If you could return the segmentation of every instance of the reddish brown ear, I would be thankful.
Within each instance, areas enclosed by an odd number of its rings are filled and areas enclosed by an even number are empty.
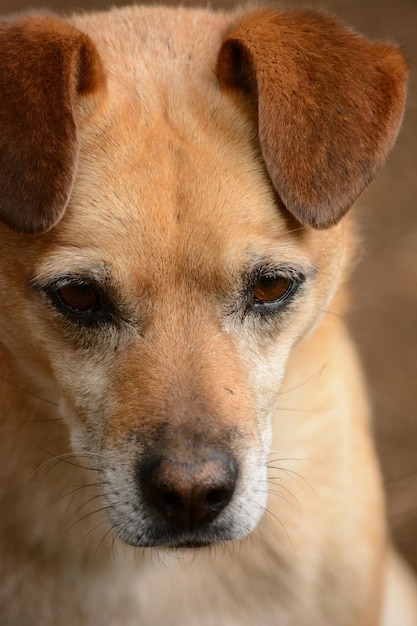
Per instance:
[[[269,10],[259,10],[245,15],[223,43],[218,60],[217,73],[221,87],[240,99],[245,93],[257,117],[260,146],[271,181],[290,212],[302,223],[319,228],[326,228],[336,223],[364,189],[381,166],[396,137],[402,117],[406,90],[407,66],[402,56],[394,46],[383,43],[372,43],[319,13],[304,11],[288,13]]]
[[[74,116],[74,106],[76,97],[90,93],[104,85],[104,78],[100,60],[93,44],[89,38],[71,26],[47,16],[29,16],[0,24],[0,219],[15,230],[28,233],[39,233],[47,230],[59,221],[65,210],[72,187],[76,170],[78,149],[77,132]]]

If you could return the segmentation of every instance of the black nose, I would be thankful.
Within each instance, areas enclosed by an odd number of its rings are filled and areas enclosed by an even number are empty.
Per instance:
[[[226,454],[214,453],[206,459],[190,463],[181,462],[175,459],[158,456],[149,459],[140,465],[138,475],[141,492],[146,502],[168,523],[186,529],[195,529],[215,519],[231,500],[234,492],[238,473],[237,464],[234,458]]]

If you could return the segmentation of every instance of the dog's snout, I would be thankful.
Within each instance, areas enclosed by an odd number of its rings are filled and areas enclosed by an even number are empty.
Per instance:
[[[195,529],[215,519],[231,500],[235,489],[238,472],[237,462],[231,455],[215,453],[209,458],[189,463],[181,462],[174,458],[154,457],[143,463],[139,469],[139,480],[141,491],[147,503],[169,524],[185,529]]]

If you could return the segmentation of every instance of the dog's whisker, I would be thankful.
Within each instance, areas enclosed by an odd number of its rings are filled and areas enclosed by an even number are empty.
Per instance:
[[[293,407],[289,407],[279,406],[277,403],[274,408],[275,411],[289,412],[293,413],[312,414],[317,414],[317,410],[313,409],[309,409]]]
[[[306,477],[299,473],[286,467],[277,466],[273,465],[268,465],[269,469],[272,469],[287,474],[291,477],[299,484],[299,481],[301,481],[306,484],[306,485],[312,489],[312,485],[311,484]]]
[[[82,509],[89,505],[94,501],[98,499],[101,499],[101,494],[99,493],[92,496],[86,500],[73,511],[71,517],[73,517],[82,511]]]
[[[74,467],[85,470],[97,472],[101,471],[101,466],[95,467],[84,465],[74,462],[69,459],[80,459],[84,458],[88,459],[92,459],[96,460],[105,458],[101,454],[93,452],[72,452],[64,453],[57,455],[51,452],[42,446],[38,444],[36,444],[38,448],[51,457],[52,458],[48,460],[56,460],[61,461]]]
[[[71,496],[72,496],[69,507],[71,507],[73,501],[76,496],[84,490],[90,488],[100,488],[100,483],[88,483],[80,485],[73,486],[70,491],[63,494],[54,500],[51,501],[51,505],[55,504]]]
[[[108,525],[107,521],[104,519],[98,523],[90,528],[82,537],[83,540],[87,539],[87,538],[99,528],[105,524]],[[107,530],[105,536],[108,534],[109,530]]]
[[[268,454],[268,456],[277,455],[276,458],[270,459],[269,459],[267,463],[268,467],[271,462],[277,463],[275,462],[305,462],[307,459],[303,457],[283,457],[278,450],[270,450]]]
[[[28,389],[24,388],[20,386],[8,379],[0,375],[0,380],[1,380],[8,385],[28,396],[35,399],[54,407],[59,407],[59,403],[55,402],[44,397]],[[49,421],[48,419],[43,421]]]
[[[97,546],[93,556],[93,563],[97,557],[98,553],[100,549],[103,545],[106,540],[112,532],[112,528],[110,526],[107,531],[102,537]],[[104,520],[99,526],[104,523],[106,522]],[[111,546],[112,548],[112,543]]]
[[[335,311],[333,311],[329,309],[322,309],[321,312],[326,315],[334,316],[334,317],[338,318],[343,321],[344,319],[343,315]]]
[[[68,505],[69,512],[72,508],[77,497],[80,493],[80,492],[73,494]],[[69,519],[70,520],[76,516],[79,511],[83,508],[83,505],[82,505],[78,507],[76,511],[72,511],[70,516]],[[88,499],[88,501],[83,504],[88,504],[93,500],[97,498],[99,496],[96,496],[96,497]]]
[[[68,464],[79,469],[93,471],[100,471],[100,468],[94,468],[90,466],[85,466],[75,462],[68,460],[71,458],[78,458],[79,454],[69,453],[59,455],[52,455],[52,458],[48,459],[35,468],[29,475],[25,480],[25,484],[29,482],[33,477],[46,467],[49,466],[48,473],[61,462]]]
[[[112,504],[108,505],[104,505],[101,507],[87,513],[77,520],[66,529],[69,531],[73,529],[73,528],[87,519],[92,516],[98,514],[103,513],[107,510],[111,510],[115,506]]]
[[[291,490],[280,482],[276,482],[276,480],[281,481],[283,477],[275,478],[268,477],[268,478],[259,482],[266,483],[267,487],[266,486],[265,491],[269,494],[276,495],[287,501],[294,508],[302,512],[302,508],[301,504],[299,500]],[[291,500],[285,497],[282,492],[286,492],[291,498]],[[273,489],[269,488],[271,484],[275,488]]]
[[[35,426],[39,424],[43,424],[62,425],[62,419],[59,417],[55,418],[30,419],[21,420],[13,419],[10,420],[6,419],[2,419],[0,427],[4,428],[7,427],[14,428],[28,426]]]
[[[280,390],[277,397],[282,397],[300,389],[314,380],[320,377],[323,373],[327,367],[327,364],[323,364],[316,372],[306,378],[300,383],[290,388],[284,390]]]
[[[59,463],[61,459],[55,457],[47,460],[34,469],[25,480],[25,484],[27,483],[37,474],[44,468],[48,466],[52,467],[52,468],[58,464],[60,464]]]
[[[112,539],[110,549],[111,554],[114,559],[118,558],[117,557],[117,552],[120,545],[120,541],[119,543],[117,540],[112,528]],[[135,556],[135,563],[136,561],[136,554]],[[123,546],[125,545],[124,543]]]
[[[291,497],[291,499],[285,496],[281,491],[274,489],[268,489],[267,494],[279,498],[285,502],[294,510],[302,514],[302,509],[301,505],[299,501],[291,491],[285,490]]]
[[[276,521],[283,531],[289,543],[294,550],[295,550],[295,548],[288,531],[285,525],[279,517],[267,507],[265,507],[264,510],[265,514],[272,518]]]
[[[281,476],[269,476],[265,479],[261,479],[260,482],[263,483],[272,484],[278,486],[279,486],[284,478]]]
[[[27,478],[25,482],[26,483],[34,476],[40,471],[47,466],[50,465],[50,469],[48,469],[48,472],[61,462],[66,463],[78,468],[83,469],[90,469],[94,471],[94,468],[82,466],[82,465],[69,461],[70,458],[78,458],[79,455],[71,452],[58,455],[54,455],[54,454],[47,451],[39,445],[38,447],[52,457],[42,463],[32,471],[32,472]]]

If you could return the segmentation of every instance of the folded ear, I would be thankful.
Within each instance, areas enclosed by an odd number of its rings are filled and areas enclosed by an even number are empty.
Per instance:
[[[276,190],[288,209],[301,223],[319,228],[329,227],[339,220],[381,167],[396,137],[402,118],[406,91],[407,65],[399,51],[391,44],[370,42],[322,14],[310,11],[280,12],[272,10],[258,10],[245,15],[224,41],[218,57],[217,73],[221,88],[249,106],[256,116],[260,145],[268,173]]]
[[[35,233],[46,231],[59,221],[63,215],[68,201],[76,171],[78,150],[77,131],[74,110],[76,99],[103,88],[105,82],[100,59],[92,42],[88,37],[71,26],[47,16],[38,15],[0,22],[0,219],[17,231]]]

